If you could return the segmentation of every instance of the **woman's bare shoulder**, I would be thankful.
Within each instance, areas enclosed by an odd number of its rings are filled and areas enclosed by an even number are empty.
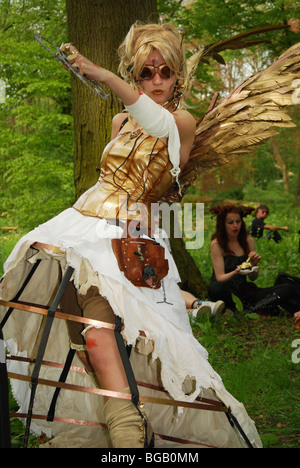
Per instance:
[[[213,239],[211,242],[210,251],[211,249],[211,254],[215,257],[224,257],[225,255],[225,254],[222,248],[219,244],[217,239]]]
[[[114,138],[119,132],[123,122],[128,118],[128,113],[119,113],[114,116],[112,120],[112,138]]]
[[[177,125],[186,125],[193,130],[196,129],[196,121],[192,114],[186,110],[182,109],[178,110],[176,110],[173,115],[177,123]]]
[[[255,242],[253,238],[254,237],[252,237],[248,235],[247,238],[247,242],[250,249],[251,250],[255,250]]]
[[[217,240],[218,239],[213,239],[211,242],[211,250],[213,250],[217,252],[217,251],[221,252],[222,250]]]
[[[120,127],[125,119],[128,117],[128,113],[118,113],[113,117],[112,122],[113,127]]]

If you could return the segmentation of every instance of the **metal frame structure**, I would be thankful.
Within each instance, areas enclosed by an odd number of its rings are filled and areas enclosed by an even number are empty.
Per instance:
[[[89,421],[55,416],[55,408],[57,399],[62,389],[77,391],[115,398],[130,399],[137,408],[138,403],[148,403],[196,409],[210,411],[224,412],[231,426],[236,426],[248,446],[252,448],[251,443],[231,411],[222,402],[204,398],[198,398],[193,402],[179,401],[171,399],[153,397],[140,395],[138,387],[151,388],[164,394],[168,393],[161,387],[135,380],[128,353],[121,334],[123,326],[120,318],[116,316],[116,325],[82,317],[63,313],[59,306],[61,300],[74,271],[72,267],[68,266],[62,279],[59,287],[50,307],[21,301],[19,298],[31,279],[41,260],[37,260],[15,297],[10,301],[0,300],[0,304],[8,309],[0,325],[0,340],[4,326],[14,309],[46,316],[41,340],[35,359],[7,355],[5,362],[0,365],[5,367],[5,371],[1,373],[1,398],[3,390],[8,387],[8,379],[17,379],[31,383],[31,392],[29,405],[27,413],[10,413],[10,417],[26,418],[26,425],[24,441],[24,448],[28,447],[28,439],[30,432],[31,419],[36,419],[50,421],[57,421],[83,425],[107,427],[98,421]],[[131,393],[124,393],[98,388],[87,387],[66,383],[66,379],[70,369],[79,372],[87,372],[83,368],[71,366],[76,350],[70,349],[66,361],[65,365],[44,360],[44,354],[51,333],[51,329],[54,319],[58,319],[79,322],[89,325],[96,325],[114,330],[119,350],[127,377]],[[45,385],[56,388],[47,415],[33,414],[33,408],[37,385]],[[8,438],[9,421],[8,398],[4,397],[4,407],[2,403],[0,422],[0,440],[2,445],[9,445]],[[13,360],[33,363],[34,367],[31,376],[6,372],[6,360]],[[42,379],[39,377],[41,365],[62,368],[62,372],[58,381]],[[190,444],[215,448],[203,443],[176,438],[161,434],[154,434],[162,439],[182,444]],[[63,253],[58,247],[40,243],[34,243],[32,247],[50,250]],[[7,434],[6,438],[2,435],[3,430]]]

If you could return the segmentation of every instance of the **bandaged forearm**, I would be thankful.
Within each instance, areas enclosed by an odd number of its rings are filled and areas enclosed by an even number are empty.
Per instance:
[[[168,143],[169,157],[173,167],[171,174],[175,177],[177,177],[180,171],[180,138],[176,122],[172,114],[161,106],[157,104],[145,94],[141,94],[137,102],[131,105],[125,107],[126,109],[136,121],[148,134],[157,138],[168,137]]]

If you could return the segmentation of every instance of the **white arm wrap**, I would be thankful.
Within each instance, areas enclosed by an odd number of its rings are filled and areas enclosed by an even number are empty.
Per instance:
[[[178,183],[178,176],[180,172],[180,138],[176,122],[173,116],[170,112],[154,102],[151,98],[144,94],[142,94],[136,103],[125,107],[126,109],[144,130],[151,135],[157,138],[168,137],[168,144],[169,158],[174,167],[170,172],[175,177]]]

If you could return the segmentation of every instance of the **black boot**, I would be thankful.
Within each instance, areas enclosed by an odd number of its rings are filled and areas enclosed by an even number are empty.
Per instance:
[[[263,315],[278,315],[279,313],[278,307],[280,299],[280,298],[277,294],[273,292],[272,294],[261,300],[251,307],[249,311],[251,313],[257,313]]]

